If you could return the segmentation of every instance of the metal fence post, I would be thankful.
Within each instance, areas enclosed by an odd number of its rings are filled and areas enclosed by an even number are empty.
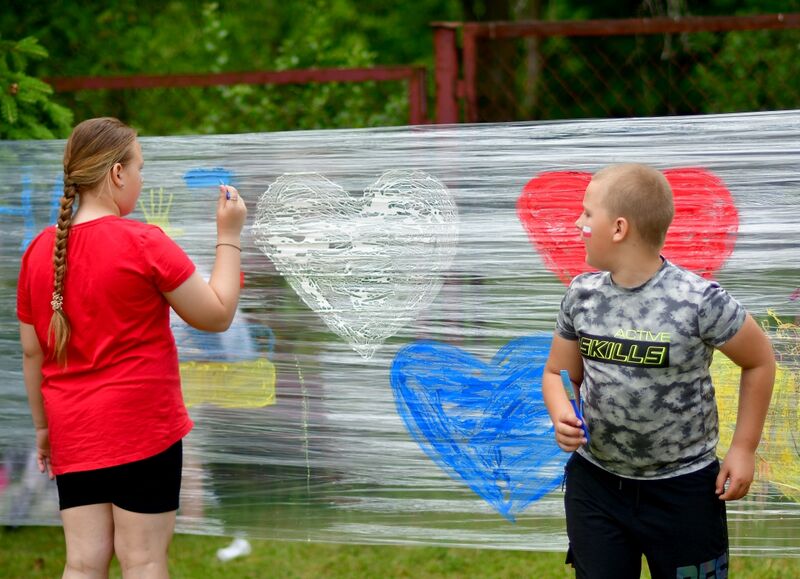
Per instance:
[[[458,103],[458,78],[459,66],[456,42],[456,30],[459,25],[458,23],[433,23],[434,35],[435,76],[436,98],[436,117],[435,122],[440,124],[459,122]]]
[[[463,29],[463,56],[464,78],[464,91],[466,99],[466,122],[470,123],[474,123],[478,122],[477,59],[478,50],[477,46],[478,40],[478,36],[481,31],[481,25],[473,23],[466,23]]]
[[[424,67],[415,67],[408,82],[409,116],[409,124],[414,125],[427,124],[429,121],[427,113],[426,71]]]

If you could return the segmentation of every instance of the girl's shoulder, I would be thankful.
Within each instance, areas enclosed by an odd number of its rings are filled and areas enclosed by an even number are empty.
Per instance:
[[[55,226],[52,225],[45,228],[36,235],[28,244],[25,248],[23,255],[29,255],[41,250],[43,248],[47,248],[47,252],[51,252],[55,237]]]
[[[117,218],[112,225],[117,232],[137,238],[141,240],[157,240],[168,237],[160,227],[156,225],[143,222],[134,219],[122,218]]]
[[[127,229],[129,231],[137,233],[142,233],[147,232],[153,229],[158,229],[158,227],[135,219],[123,218],[117,218],[115,226]]]

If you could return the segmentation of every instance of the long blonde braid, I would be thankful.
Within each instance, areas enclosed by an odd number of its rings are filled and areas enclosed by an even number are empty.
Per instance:
[[[58,363],[62,366],[66,365],[66,354],[70,333],[70,325],[63,309],[64,278],[66,271],[66,252],[67,242],[73,215],[73,208],[77,193],[77,186],[73,183],[65,183],[63,195],[60,202],[60,211],[56,226],[55,245],[53,261],[54,269],[54,288],[51,304],[53,311],[48,330],[48,346],[52,345]]]
[[[100,185],[116,163],[125,164],[131,156],[137,132],[117,119],[108,117],[85,120],[75,127],[66,144],[64,156],[64,193],[60,202],[60,212],[57,220],[53,258],[54,274],[54,286],[51,303],[53,312],[48,329],[48,346],[52,346],[54,356],[60,366],[67,366],[67,347],[72,329],[64,310],[64,293],[67,268],[67,244],[72,222],[74,205],[77,195]]]

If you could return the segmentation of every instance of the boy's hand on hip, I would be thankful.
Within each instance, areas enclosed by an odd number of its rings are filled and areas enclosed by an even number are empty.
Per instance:
[[[581,421],[571,412],[567,413],[565,412],[559,416],[554,425],[556,441],[559,447],[566,452],[572,452],[579,448],[587,443],[581,427]]]
[[[731,446],[721,466],[716,482],[716,493],[721,501],[735,500],[744,497],[748,492],[754,477],[755,465],[755,453],[748,450]],[[727,490],[724,486],[728,483]]]

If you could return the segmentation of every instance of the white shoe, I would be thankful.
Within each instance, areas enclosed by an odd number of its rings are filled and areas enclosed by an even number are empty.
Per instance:
[[[233,559],[237,557],[249,555],[252,550],[250,543],[245,538],[236,538],[229,546],[217,550],[217,557],[220,561],[225,562]]]

